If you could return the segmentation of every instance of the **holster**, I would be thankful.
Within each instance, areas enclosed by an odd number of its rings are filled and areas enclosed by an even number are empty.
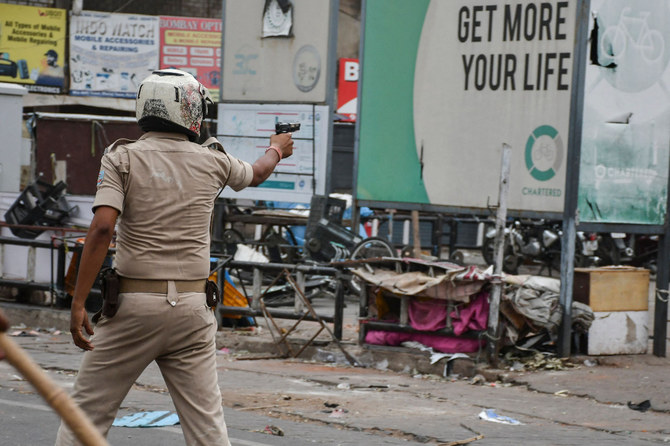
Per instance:
[[[213,281],[207,280],[205,289],[206,295],[206,301],[207,305],[211,308],[215,308],[217,304],[220,300],[220,296],[219,291],[217,284]]]
[[[114,317],[118,310],[119,306],[119,277],[115,269],[107,267],[102,269],[99,274],[100,284],[101,288],[100,288],[103,301],[102,309],[92,317],[93,322],[96,324],[102,314],[103,315],[108,318]]]

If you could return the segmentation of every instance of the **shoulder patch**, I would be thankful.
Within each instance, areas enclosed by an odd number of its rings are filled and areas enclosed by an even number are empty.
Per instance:
[[[100,186],[102,183],[104,179],[105,172],[104,169],[101,169],[99,173],[99,175],[97,181],[97,186]]]
[[[136,142],[136,140],[132,140],[123,138],[117,140],[109,146],[104,150],[104,155],[113,151],[119,146]]]

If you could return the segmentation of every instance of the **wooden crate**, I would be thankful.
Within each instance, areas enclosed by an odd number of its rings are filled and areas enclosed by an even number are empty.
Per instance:
[[[649,271],[641,268],[625,267],[603,267],[601,268],[575,268],[573,294],[573,300],[589,305],[594,312],[634,311],[644,311],[648,310],[649,276]]]

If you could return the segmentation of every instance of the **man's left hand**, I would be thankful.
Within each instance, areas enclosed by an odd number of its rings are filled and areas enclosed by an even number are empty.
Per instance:
[[[73,303],[71,311],[70,331],[76,346],[88,351],[93,350],[94,346],[87,337],[85,337],[82,331],[83,327],[89,336],[93,335],[94,333],[89,320],[88,314],[83,306],[78,306]]]

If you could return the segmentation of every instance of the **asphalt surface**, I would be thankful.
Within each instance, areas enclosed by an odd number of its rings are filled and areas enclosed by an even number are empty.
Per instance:
[[[296,359],[262,359],[279,353],[266,325],[262,330],[246,331],[220,330],[217,337],[219,375],[224,409],[233,445],[259,445],[462,444],[485,445],[520,444],[528,445],[623,444],[665,444],[670,442],[670,388],[668,384],[669,359],[647,355],[569,358],[574,366],[563,370],[518,371],[489,369],[484,364],[463,358],[454,375],[443,377],[444,363],[431,365],[428,353],[400,348],[367,348],[357,344],[355,304],[346,308],[343,347],[366,367],[351,367],[334,343],[323,334]],[[67,390],[71,389],[82,353],[72,343],[66,329],[69,312],[0,303],[14,324],[9,333],[53,379]],[[6,362],[0,362],[0,445],[33,445],[52,444],[59,420]],[[158,368],[148,367],[124,402],[118,416],[144,411],[173,409]],[[120,445],[184,444],[179,425],[162,428],[112,428],[110,442]],[[315,331],[315,324],[304,322],[289,337],[292,343],[303,345]],[[513,418],[523,424],[511,425],[482,420],[478,415],[487,408],[499,415]],[[650,409],[644,412],[629,409],[627,402],[639,403],[650,399]],[[281,437],[260,433],[268,426],[276,426],[285,434]],[[289,327],[294,321],[280,321],[280,326]]]

